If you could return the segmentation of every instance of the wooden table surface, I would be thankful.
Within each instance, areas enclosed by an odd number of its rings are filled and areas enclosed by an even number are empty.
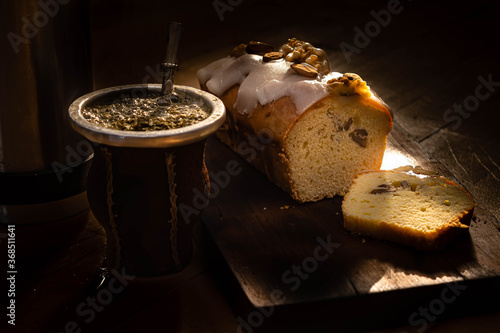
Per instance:
[[[499,237],[500,213],[500,141],[498,127],[500,116],[500,53],[498,31],[499,5],[491,1],[477,1],[460,4],[454,2],[438,3],[406,0],[396,1],[317,1],[309,3],[288,1],[207,1],[201,4],[147,0],[140,1],[92,0],[91,8],[95,88],[124,84],[155,81],[165,48],[166,22],[177,20],[185,24],[179,53],[181,70],[176,74],[176,83],[197,86],[196,69],[226,54],[235,44],[252,40],[264,41],[279,46],[290,37],[304,39],[326,50],[335,71],[359,73],[393,109],[398,129],[471,192],[491,229],[491,237]],[[4,314],[0,326],[0,332],[236,332],[243,331],[232,303],[220,284],[220,274],[211,270],[210,257],[202,248],[208,236],[200,225],[195,229],[196,249],[192,263],[181,273],[154,279],[115,279],[114,292],[98,292],[110,286],[98,287],[101,280],[100,268],[104,259],[105,234],[90,212],[85,211],[76,216],[44,225],[25,225],[16,227],[18,272],[16,284],[16,327],[8,325]],[[377,332],[498,332],[500,328],[499,302],[485,297],[485,302],[492,302],[491,310],[458,317],[450,313],[437,318],[424,329],[407,323],[401,326],[377,328]],[[5,236],[1,240],[2,253],[6,253]],[[284,321],[281,332],[291,331]],[[365,39],[359,36],[367,29]],[[2,225],[0,235],[7,232]],[[368,314],[361,313],[359,321]],[[376,23],[376,16],[384,24]],[[498,268],[499,261],[491,263]]]

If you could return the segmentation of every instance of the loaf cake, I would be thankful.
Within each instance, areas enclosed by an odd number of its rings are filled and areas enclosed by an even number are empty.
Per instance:
[[[309,43],[292,38],[277,51],[270,45],[258,42],[252,42],[235,47],[229,56],[217,60],[197,72],[201,88],[217,96],[224,102],[227,112],[226,121],[216,134],[219,139],[265,174],[274,183],[282,188],[299,202],[315,201],[338,195],[345,195],[355,175],[364,170],[376,170],[380,168],[385,148],[387,136],[392,127],[393,118],[389,108],[357,74],[332,72],[325,52]]]
[[[366,235],[407,245],[423,251],[432,251],[440,249],[450,242],[460,233],[468,230],[475,205],[473,198],[465,189],[449,180],[442,177],[398,171],[379,171],[363,172],[357,175],[343,200],[342,207],[345,228],[357,234]]]

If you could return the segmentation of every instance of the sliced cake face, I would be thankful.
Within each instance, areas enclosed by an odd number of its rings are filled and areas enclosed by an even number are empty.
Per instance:
[[[451,239],[450,234],[470,223],[474,206],[474,202],[471,196],[461,187],[441,177],[418,175],[394,171],[375,171],[361,173],[356,177],[343,202],[342,207],[345,228],[353,232],[390,240],[416,247],[423,250],[433,250],[443,246]]]
[[[293,125],[285,139],[285,154],[288,160],[292,189],[301,201],[313,201],[326,197],[332,197],[336,195],[345,195],[355,175],[364,170],[378,170],[382,162],[387,136],[391,128],[392,122],[388,120],[389,114],[378,109],[363,101],[362,97],[352,96],[337,96],[333,98],[327,98],[306,113]]]

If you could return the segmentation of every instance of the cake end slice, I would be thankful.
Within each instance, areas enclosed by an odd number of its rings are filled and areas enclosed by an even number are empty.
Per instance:
[[[434,251],[442,248],[452,241],[460,234],[468,231],[475,205],[474,199],[465,189],[451,181],[442,177],[425,175],[396,171],[381,171],[365,171],[357,175],[343,200],[342,209],[344,220],[344,227],[354,233],[370,236],[379,239],[387,240],[414,247],[422,251]]]

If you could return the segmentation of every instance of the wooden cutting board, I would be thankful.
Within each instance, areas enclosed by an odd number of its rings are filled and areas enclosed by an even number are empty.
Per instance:
[[[433,253],[421,253],[413,249],[389,242],[354,235],[344,229],[341,208],[342,197],[324,200],[314,203],[298,204],[244,160],[215,139],[210,139],[207,146],[206,159],[213,187],[213,196],[203,215],[203,223],[218,255],[220,266],[214,266],[223,282],[222,286],[232,286],[229,297],[233,300],[243,333],[268,328],[272,331],[287,324],[287,331],[310,329],[312,324],[344,330],[364,329],[397,324],[403,324],[422,330],[435,321],[450,315],[463,315],[485,310],[482,297],[500,294],[500,234],[497,220],[479,204],[469,232],[441,251]],[[452,175],[433,159],[396,124],[388,140],[384,165],[388,168],[411,164],[434,170],[452,179]]]

